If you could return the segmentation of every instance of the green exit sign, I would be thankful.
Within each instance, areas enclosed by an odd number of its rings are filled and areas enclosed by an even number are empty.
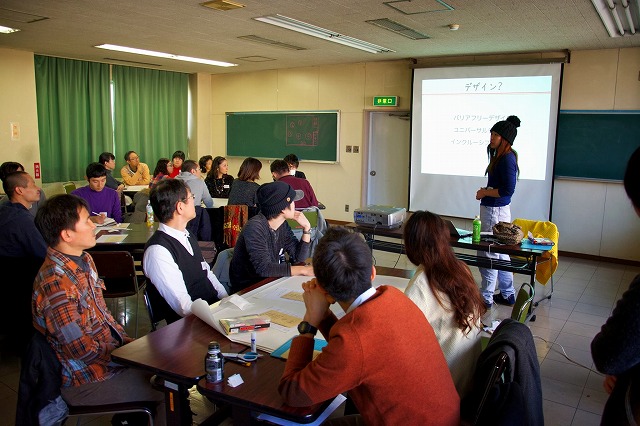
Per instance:
[[[398,97],[396,96],[374,96],[373,99],[373,106],[394,106],[394,107],[398,105]]]

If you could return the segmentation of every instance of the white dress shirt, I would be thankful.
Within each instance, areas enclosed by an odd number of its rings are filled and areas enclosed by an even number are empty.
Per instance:
[[[181,270],[174,260],[171,254],[165,247],[156,244],[150,246],[145,250],[143,258],[143,269],[145,274],[174,311],[183,317],[191,313],[192,300],[187,290]],[[179,241],[192,256],[193,250],[188,239],[188,231],[179,231],[160,222],[158,230],[165,233]],[[220,299],[228,296],[224,287],[210,269],[209,265],[202,259],[202,268],[207,270],[208,278]]]

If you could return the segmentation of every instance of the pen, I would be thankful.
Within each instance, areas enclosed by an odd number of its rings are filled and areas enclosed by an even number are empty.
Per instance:
[[[236,363],[250,368],[251,364],[252,363],[244,361],[232,358],[225,358],[225,361],[228,361]]]

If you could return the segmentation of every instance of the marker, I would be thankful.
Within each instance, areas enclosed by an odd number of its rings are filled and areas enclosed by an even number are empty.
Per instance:
[[[257,353],[256,348],[256,331],[253,331],[251,335],[251,352]]]

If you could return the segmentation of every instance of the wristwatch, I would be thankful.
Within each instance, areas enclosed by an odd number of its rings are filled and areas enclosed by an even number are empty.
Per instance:
[[[305,235],[310,235],[311,233],[311,229],[307,230],[309,231],[305,231],[303,230],[302,234]]]
[[[298,326],[297,328],[300,334],[303,334],[310,333],[314,335],[317,333],[318,329],[307,322],[306,321],[302,321]]]

